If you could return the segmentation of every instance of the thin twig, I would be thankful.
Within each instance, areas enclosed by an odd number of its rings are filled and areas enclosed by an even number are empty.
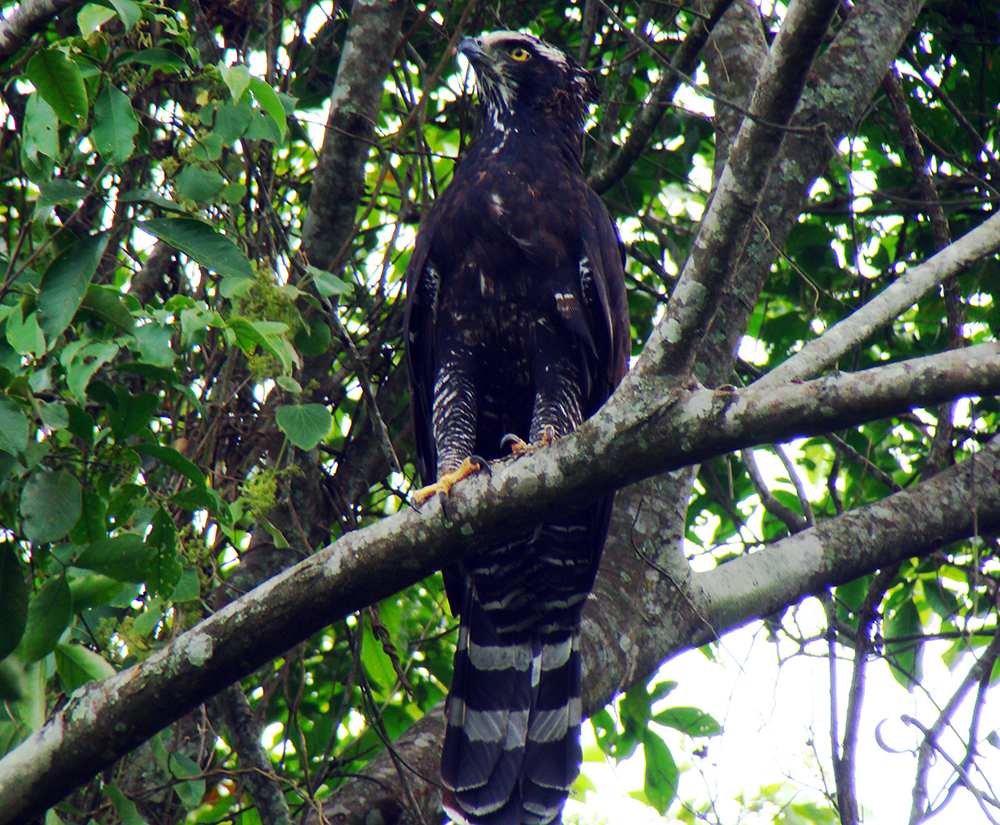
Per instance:
[[[336,332],[347,348],[352,360],[352,368],[354,369],[365,400],[369,407],[381,449],[391,469],[395,472],[402,473],[401,465],[395,451],[386,425],[378,408],[366,366],[350,335],[339,319],[334,308],[330,306],[329,317]]]
[[[908,715],[901,715],[901,720],[905,723],[917,728],[924,734],[924,743],[928,745],[928,749],[938,753],[949,763],[961,779],[962,783],[975,798],[984,814],[991,825],[998,825],[997,820],[992,817],[987,807],[987,802],[995,807],[1000,808],[1000,801],[985,795],[976,787],[967,771],[946,752],[937,741],[933,729],[929,729],[914,718]],[[915,819],[911,813],[910,825],[924,821],[927,817],[922,814]]]
[[[937,750],[952,765],[964,780],[968,775],[940,749],[937,740],[943,729],[951,723],[951,719],[971,688],[984,678],[989,676],[1000,652],[1000,634],[996,634],[984,651],[982,656],[975,662],[930,729],[926,728],[916,721],[904,716],[903,720],[919,728],[925,734],[918,751],[918,764],[912,794],[912,803],[909,824],[915,825],[927,818],[927,778],[933,753]],[[975,795],[982,806],[982,795],[969,783],[965,786]]]
[[[781,461],[794,487],[802,509],[804,518],[809,526],[814,526],[815,518],[807,492],[795,465],[788,456],[783,446],[775,443],[772,447]]]
[[[761,474],[754,455],[754,451],[750,449],[740,450],[740,456],[762,505],[766,511],[780,520],[792,534],[799,532],[810,526],[811,521],[788,507],[776,498],[770,490]]]
[[[864,695],[868,659],[872,649],[871,628],[875,621],[878,607],[886,591],[898,574],[899,566],[894,565],[880,571],[872,582],[858,613],[858,629],[855,636],[854,667],[845,715],[843,744],[840,758],[834,760],[835,777],[837,789],[837,801],[842,825],[855,825],[860,821],[855,782],[855,762],[861,711]]]

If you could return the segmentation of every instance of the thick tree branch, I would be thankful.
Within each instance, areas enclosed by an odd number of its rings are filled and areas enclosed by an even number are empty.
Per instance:
[[[962,394],[1000,393],[1000,343],[785,387],[726,392],[682,387],[653,400],[617,392],[608,406],[572,435],[524,459],[496,464],[491,475],[472,478],[451,496],[447,521],[436,502],[422,511],[406,510],[341,538],[335,544],[278,575],[217,612],[142,663],[101,682],[85,686],[43,727],[0,762],[0,823],[20,822],[45,808],[185,712],[331,622],[414,583],[478,545],[478,536],[491,535],[502,541],[525,525],[651,474],[677,468],[738,448],[844,427],[916,405],[939,403]],[[788,602],[774,602],[803,581],[815,588],[830,575],[837,581],[860,574],[838,561],[789,583],[783,575],[767,583],[765,569],[725,586],[731,590],[720,622],[702,619],[704,633],[750,620],[760,605],[766,614]],[[803,559],[826,562],[822,541],[814,539]],[[988,529],[1000,512],[981,514],[980,529]],[[916,516],[900,521],[900,528],[912,531]],[[901,542],[894,551],[909,554],[912,543]]]
[[[786,135],[774,167],[780,171],[769,178],[748,237],[736,260],[722,262],[734,273],[725,287],[715,297],[719,306],[707,335],[700,343],[701,359],[699,379],[713,385],[725,381],[731,370],[734,353],[776,257],[796,221],[814,181],[827,168],[838,141],[852,129],[867,110],[870,101],[914,21],[922,3],[917,0],[857,0],[848,19],[816,62],[792,125],[815,127],[815,133],[801,132]],[[748,20],[740,28],[746,32]]]
[[[291,825],[291,818],[279,777],[275,776],[274,769],[266,749],[261,742],[261,725],[257,722],[240,685],[236,683],[229,686],[215,698],[217,711],[223,718],[231,748],[238,755],[241,767],[245,773],[245,780],[263,825]]]
[[[645,495],[657,501],[664,489],[639,484],[622,495],[630,498],[618,510],[613,535],[628,534],[634,550],[630,557],[615,556],[622,564],[614,572],[605,571],[584,614],[584,714],[589,715],[612,699],[616,693],[646,679],[664,661],[828,587],[845,582],[908,558],[931,554],[952,541],[1000,529],[1000,438],[996,438],[970,459],[913,488],[829,520],[768,547],[701,573],[692,573],[686,563],[662,565],[651,562],[654,551],[645,541],[661,532],[656,508],[644,505]],[[442,726],[438,710],[409,729],[406,742],[397,742],[397,752],[403,763],[424,764],[437,757]],[[385,813],[392,809],[392,789],[366,795],[367,807],[344,807],[359,790],[354,782],[323,807],[328,815],[343,814],[342,825],[362,825],[373,808]],[[391,762],[380,754],[365,771],[388,779]],[[419,790],[433,799],[434,785],[412,777]],[[616,598],[628,601],[627,616],[617,620]],[[656,485],[678,480],[663,476]],[[386,815],[385,822],[400,823],[399,819]],[[372,780],[361,780],[361,787],[368,787]],[[644,495],[633,494],[644,487]]]
[[[713,180],[717,182],[728,159],[731,148],[743,118],[742,112],[749,105],[760,69],[767,57],[767,45],[764,35],[759,6],[751,0],[736,0],[712,31],[712,36],[704,52],[705,66],[713,93],[725,99],[733,101],[741,107],[739,111],[732,107],[718,106],[713,119],[716,134],[715,155],[713,165]]]
[[[759,77],[749,109],[701,224],[687,261],[672,294],[666,317],[650,338],[633,372],[639,377],[651,372],[663,375],[689,374],[699,353],[698,345],[716,310],[715,298],[721,285],[732,276],[733,267],[743,248],[783,138],[782,126],[787,125],[799,101],[816,52],[825,37],[838,0],[798,0],[790,5],[780,30],[771,47]]]
[[[744,556],[695,577],[710,604],[718,604],[722,609],[705,613],[716,633],[729,630],[796,601],[822,588],[843,583],[904,559],[922,556],[958,539],[1000,528],[1000,440],[996,437],[987,447],[964,462],[915,487],[827,521],[781,541],[763,551]],[[701,634],[702,641],[713,637],[708,627]],[[728,598],[733,593],[746,593],[745,598]]]
[[[310,262],[321,269],[337,265],[335,259],[353,231],[357,209],[364,195],[364,161],[370,151],[381,106],[384,82],[393,58],[406,4],[392,0],[377,0],[377,2],[357,2],[352,5],[350,21],[331,99],[326,134],[316,168],[307,212],[302,229],[302,246]]]
[[[14,8],[8,17],[0,21],[0,62],[6,61],[23,45],[24,41],[41,28],[52,18],[69,9],[82,4],[80,0],[27,0]]]

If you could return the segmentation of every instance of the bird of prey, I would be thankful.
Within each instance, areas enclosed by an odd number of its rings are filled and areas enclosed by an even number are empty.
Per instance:
[[[424,217],[407,272],[406,338],[419,472],[427,485],[417,500],[441,493],[484,462],[501,458],[507,435],[533,448],[570,433],[601,406],[626,372],[630,341],[621,243],[609,212],[587,184],[581,167],[582,133],[589,104],[596,101],[595,80],[564,52],[526,33],[499,31],[460,41],[458,48],[474,68],[483,121],[481,134],[455,169],[453,180]],[[593,584],[608,527],[612,498],[569,512],[561,512],[508,541],[491,544],[444,573],[449,602],[461,618],[441,766],[444,806],[454,822],[475,825],[543,825],[560,822],[563,803],[579,771],[581,718],[579,628],[581,610]]]

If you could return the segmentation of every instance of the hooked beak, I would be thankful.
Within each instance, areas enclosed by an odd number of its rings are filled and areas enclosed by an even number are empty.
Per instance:
[[[465,37],[457,44],[457,52],[463,54],[475,68],[492,65],[492,61],[482,46],[481,40],[475,38]]]

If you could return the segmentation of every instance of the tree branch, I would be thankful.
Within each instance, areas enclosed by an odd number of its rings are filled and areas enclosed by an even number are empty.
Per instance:
[[[939,749],[938,740],[945,727],[951,724],[951,720],[971,688],[991,673],[1000,653],[1000,633],[991,640],[981,656],[970,669],[958,688],[941,711],[933,726],[928,729],[914,720],[902,717],[920,729],[924,735],[918,750],[918,762],[912,796],[912,804],[909,822],[914,825],[927,817],[927,778],[934,752]],[[966,771],[951,760],[943,751],[941,752],[963,779],[963,783],[978,799],[978,794]],[[970,743],[970,750],[975,744]]]
[[[940,283],[956,275],[978,260],[1000,249],[1000,212],[921,264],[911,267],[888,287],[859,309],[809,343],[801,350],[758,380],[756,384],[776,384],[812,377],[835,362],[852,348],[863,342]]]
[[[634,551],[629,556],[615,553],[616,570],[603,568],[594,593],[584,612],[583,633],[584,679],[584,713],[588,716],[608,702],[616,693],[648,678],[663,661],[833,585],[840,584],[908,558],[929,555],[952,541],[1000,527],[1000,438],[996,438],[972,458],[920,484],[871,505],[854,510],[706,572],[693,574],[685,562],[663,566],[650,564],[651,551],[643,537],[675,532],[653,523],[660,516],[653,507],[642,507],[644,497],[670,501],[674,482],[686,485],[679,473],[629,488],[620,498],[611,536],[630,535]],[[426,764],[438,757],[442,725],[439,708],[407,730],[407,742],[398,742],[397,753],[406,764]],[[373,781],[366,778],[346,785],[323,808],[328,815],[343,814],[342,825],[363,825],[372,807],[384,812],[394,796],[391,788],[365,796],[369,807],[345,809],[344,805]],[[392,763],[381,753],[366,768],[366,773],[387,778]],[[433,798],[436,786],[412,776],[421,791]],[[627,603],[626,610],[616,610],[617,598]],[[387,816],[385,822],[400,821]]]
[[[524,459],[497,463],[491,476],[475,476],[452,493],[447,521],[436,502],[419,511],[407,510],[352,533],[224,607],[138,665],[105,680],[82,687],[52,719],[0,762],[0,824],[20,822],[44,809],[164,726],[233,682],[330,623],[410,585],[480,545],[477,537],[489,535],[503,541],[529,524],[651,474],[684,466],[735,449],[851,425],[916,405],[938,403],[963,394],[1000,393],[1000,344],[984,344],[969,349],[785,387],[726,392],[680,388],[651,402],[618,392],[605,408],[573,434]],[[852,541],[856,549],[832,561],[824,557],[824,543],[808,530],[794,538],[805,543],[800,559],[791,565],[800,576],[792,583],[782,576],[767,584],[761,569],[724,585],[728,595],[721,617],[704,623],[699,632],[711,634],[787,604],[788,588],[814,587],[861,575],[842,560],[852,558],[855,564],[881,566],[871,543]],[[985,531],[1000,518],[1000,506],[988,510],[1000,484],[969,499],[983,507],[978,528]],[[756,566],[761,553],[712,570],[723,580],[740,563]],[[954,514],[938,535],[960,538],[963,521]],[[895,523],[910,534],[920,522],[914,514]],[[909,539],[882,552],[912,555]],[[784,541],[768,551],[767,558],[783,558]],[[652,668],[663,652],[655,646],[644,672]]]
[[[663,375],[688,374],[699,352],[698,343],[716,311],[714,297],[723,283],[730,278],[746,240],[783,137],[782,127],[787,125],[799,101],[810,68],[838,4],[838,0],[798,0],[791,4],[762,69],[750,104],[749,117],[745,117],[675,289],[666,316],[650,338],[633,371],[641,377],[650,372]]]
[[[354,3],[331,99],[325,137],[316,166],[308,208],[302,227],[302,246],[310,263],[322,269],[334,265],[334,259],[353,231],[357,208],[364,195],[364,160],[370,152],[382,101],[384,83],[395,52],[406,4],[392,0],[377,0],[376,2]]]
[[[634,33],[607,4],[599,0],[599,4],[617,26],[628,36],[660,57],[665,70],[638,114],[632,120],[632,126],[622,146],[608,162],[590,176],[588,183],[600,194],[604,193],[626,174],[649,144],[668,107],[669,102],[684,79],[693,72],[698,56],[708,39],[715,25],[734,0],[714,0],[709,6],[706,16],[694,25],[677,51],[673,60],[668,61],[648,42]]]
[[[27,0],[13,9],[9,16],[0,21],[0,62],[6,61],[23,45],[24,41],[44,26],[49,20],[62,12],[81,4],[79,0]]]
[[[776,257],[800,214],[814,180],[825,171],[840,139],[857,125],[921,8],[921,0],[857,0],[849,17],[824,52],[817,58],[799,110],[795,114],[793,124],[814,127],[814,132],[787,133],[774,167],[781,172],[769,177],[746,243],[735,260],[723,262],[735,273],[722,291],[715,296],[718,306],[708,333],[700,343],[702,382],[722,383],[731,372],[733,355]],[[746,19],[739,24],[746,40],[751,37]]]

